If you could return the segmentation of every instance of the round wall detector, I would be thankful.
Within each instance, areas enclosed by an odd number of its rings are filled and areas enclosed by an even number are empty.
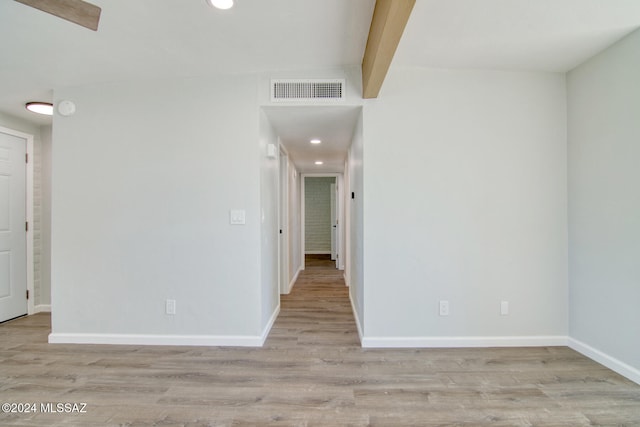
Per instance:
[[[75,104],[71,101],[67,100],[63,100],[58,103],[58,108],[57,106],[58,113],[62,115],[63,116],[70,116],[74,114],[76,110],[76,108]]]

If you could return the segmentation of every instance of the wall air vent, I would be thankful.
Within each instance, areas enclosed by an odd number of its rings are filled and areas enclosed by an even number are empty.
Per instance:
[[[332,79],[328,80],[318,79],[280,79],[276,80],[271,80],[271,102],[317,102],[340,101],[345,99],[345,79]]]

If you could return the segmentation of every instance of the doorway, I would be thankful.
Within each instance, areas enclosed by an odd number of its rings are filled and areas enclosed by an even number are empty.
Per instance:
[[[279,235],[278,260],[277,270],[279,276],[277,283],[281,295],[290,293],[298,277],[305,270],[303,176],[316,177],[334,177],[336,198],[334,207],[336,214],[335,219],[329,223],[336,226],[333,233],[334,239],[334,248],[325,249],[334,264],[333,268],[343,275],[348,258],[345,246],[346,238],[344,234],[348,227],[345,217],[347,202],[344,198],[348,192],[343,185],[346,161],[356,127],[360,121],[362,106],[328,105],[270,105],[261,107],[266,119],[264,126],[265,135],[274,144],[279,146],[277,193],[279,198],[275,204],[278,206],[279,223],[274,230]]]
[[[33,313],[33,257],[32,232],[29,227],[33,228],[32,219],[33,204],[32,189],[33,169],[27,155],[33,151],[33,136],[0,127],[0,322]]]
[[[344,250],[343,221],[342,196],[342,174],[303,174],[301,186],[301,210],[302,228],[301,237],[302,259],[304,259],[304,268],[321,265],[327,266],[331,265],[333,269],[344,270],[343,254]]]

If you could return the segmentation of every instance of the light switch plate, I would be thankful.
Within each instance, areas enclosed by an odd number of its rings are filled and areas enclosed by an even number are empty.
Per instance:
[[[270,158],[275,159],[277,156],[277,150],[275,145],[273,144],[268,144],[267,147],[267,157]]]
[[[233,225],[245,225],[246,221],[246,215],[245,210],[231,210],[230,213],[230,224]]]

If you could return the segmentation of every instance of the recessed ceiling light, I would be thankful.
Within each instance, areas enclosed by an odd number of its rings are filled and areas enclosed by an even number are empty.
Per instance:
[[[41,102],[29,102],[25,104],[26,109],[32,112],[39,114],[47,115],[52,116],[53,114],[53,106],[51,103]]]
[[[219,9],[226,10],[231,8],[234,4],[234,0],[207,0],[208,4]]]
[[[319,139],[311,139],[310,142],[312,144],[320,144],[322,141]]]
[[[317,165],[321,165],[324,163],[321,161],[315,161],[315,164]]]

